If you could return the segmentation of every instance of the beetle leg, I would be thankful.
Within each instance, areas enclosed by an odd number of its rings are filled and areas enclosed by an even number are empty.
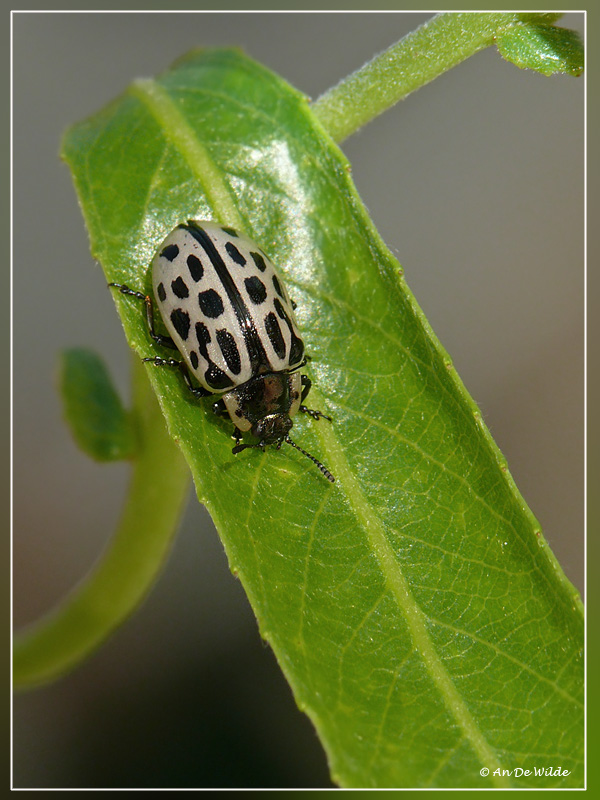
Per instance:
[[[226,417],[230,416],[226,408],[222,399],[221,399],[213,403],[212,408],[213,413],[218,416]]]
[[[246,449],[260,449],[264,452],[265,448],[265,444],[264,440],[254,444],[237,444],[232,450],[232,454],[237,454],[242,451]],[[241,441],[241,435],[240,438]]]
[[[305,400],[309,392],[312,385],[312,382],[308,376],[303,374],[301,377],[301,384],[303,388],[301,399],[301,403]]]
[[[127,285],[115,283],[109,283],[107,286],[117,288],[121,294],[134,297],[143,301],[145,305],[146,320],[149,333],[152,339],[158,344],[165,347],[176,350],[177,346],[170,336],[156,333],[154,323],[153,303],[151,297],[140,292],[130,289]]]
[[[196,398],[202,398],[211,395],[212,393],[202,387],[198,387],[194,386],[191,380],[186,363],[175,359],[166,359],[157,356],[155,357],[151,357],[143,358],[142,361],[152,363],[156,366],[170,366],[179,368],[179,369],[183,376],[187,387]]]
[[[310,409],[303,405],[300,404],[299,411],[307,414],[316,420],[325,419],[331,422],[332,418],[326,415],[322,412],[318,410]]]
[[[306,406],[300,404],[299,409],[300,412],[306,413],[316,420],[323,418],[331,421],[331,418],[320,411],[307,408]],[[303,389],[301,397],[301,402],[305,400],[310,390],[312,383],[309,377],[305,375],[301,375],[301,382]]]

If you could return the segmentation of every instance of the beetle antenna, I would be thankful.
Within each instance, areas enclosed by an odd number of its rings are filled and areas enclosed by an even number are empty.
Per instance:
[[[324,475],[331,483],[336,482],[334,477],[325,466],[314,457],[295,443],[289,436],[286,436],[284,441],[289,444],[296,449],[297,449],[313,462]]]
[[[323,474],[331,483],[335,482],[335,478],[325,466],[314,457],[298,445],[287,436],[282,440],[289,444],[293,447],[298,450],[313,462]],[[258,443],[256,444],[238,444],[232,448],[232,453],[237,454],[246,449],[262,449],[264,452],[264,443]],[[280,440],[277,445],[277,450],[282,445]]]

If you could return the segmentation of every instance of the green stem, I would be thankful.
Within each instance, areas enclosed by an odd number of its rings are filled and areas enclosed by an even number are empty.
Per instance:
[[[164,420],[142,366],[136,358],[133,371],[134,416],[138,423],[141,444],[133,469],[128,496],[117,531],[107,551],[90,576],[56,609],[29,629],[15,636],[14,644],[13,675],[15,688],[22,688],[43,684],[59,677],[74,667],[101,644],[114,629],[124,621],[141,601],[154,582],[168,552],[183,506],[189,483],[189,470],[179,450],[165,428]]]
[[[496,37],[516,24],[530,22],[550,24],[560,18],[562,14],[465,13],[439,14],[343,80],[315,101],[311,109],[335,141],[340,142],[412,92],[482,49],[494,44]]]

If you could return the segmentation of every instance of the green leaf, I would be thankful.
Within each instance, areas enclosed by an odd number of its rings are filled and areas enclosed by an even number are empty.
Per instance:
[[[577,32],[545,24],[517,23],[500,34],[497,39],[497,47],[502,56],[520,68],[529,68],[547,76],[557,73],[564,73],[578,77],[584,70],[584,55],[583,44]]]
[[[344,786],[534,787],[580,786],[582,781],[582,616],[578,596],[561,571],[517,489],[474,404],[407,287],[400,268],[379,237],[357,195],[346,160],[313,117],[306,98],[257,63],[230,49],[192,53],[155,81],[140,82],[96,116],[68,131],[63,152],[72,170],[96,258],[102,263],[108,279],[150,292],[149,264],[158,245],[175,225],[189,218],[212,218],[245,230],[273,259],[285,277],[312,360],[307,370],[314,384],[309,404],[332,415],[334,424],[294,418],[295,439],[330,468],[337,480],[332,486],[305,457],[288,447],[232,455],[231,426],[209,414],[210,402],[192,399],[177,371],[146,365],[170,428],[191,467],[199,499],[208,507],[224,542],[230,565],[246,590],[264,638],[270,643],[301,707],[314,722],[328,755],[334,780]],[[129,342],[142,357],[157,352],[148,335],[139,301],[115,294]],[[569,775],[513,778],[493,771],[556,764]]]
[[[90,350],[79,348],[73,348],[61,352],[59,368],[59,381],[65,418],[79,447],[97,461],[107,461],[125,459],[134,456],[138,443],[131,417],[124,408],[103,362],[99,356]]]

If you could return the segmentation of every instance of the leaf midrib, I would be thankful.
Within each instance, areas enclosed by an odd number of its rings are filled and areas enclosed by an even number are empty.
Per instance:
[[[129,89],[130,93],[143,103],[155,119],[164,133],[185,160],[202,187],[208,202],[217,213],[219,222],[241,229],[243,225],[231,192],[229,188],[222,178],[221,173],[194,131],[167,92],[153,79],[135,81]]]
[[[378,564],[387,586],[407,624],[415,650],[419,653],[430,676],[449,712],[463,732],[482,764],[490,769],[490,774],[501,767],[495,752],[486,739],[440,659],[426,626],[426,616],[416,601],[398,564],[393,550],[386,538],[384,526],[365,496],[359,483],[352,471],[338,440],[330,426],[319,426],[319,436],[326,449],[331,468],[336,477],[336,485],[343,491],[347,501],[361,525]],[[493,778],[498,787],[507,787],[512,784],[500,775]]]

